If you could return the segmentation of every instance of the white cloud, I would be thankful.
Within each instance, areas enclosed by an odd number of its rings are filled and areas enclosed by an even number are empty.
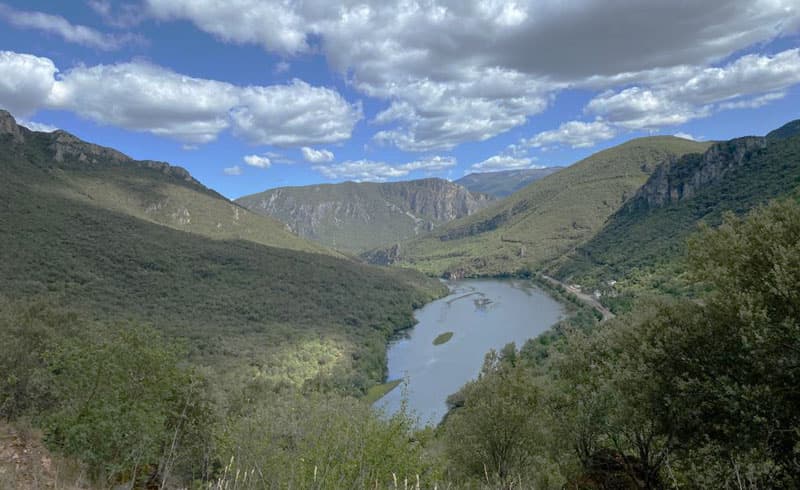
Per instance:
[[[560,125],[558,129],[541,132],[523,143],[527,145],[536,148],[538,148],[561,145],[567,145],[573,148],[586,148],[594,146],[597,142],[612,139],[616,134],[616,130],[604,122],[600,121],[589,122],[573,121],[569,121]]]
[[[120,37],[102,33],[89,27],[81,25],[74,25],[63,17],[35,11],[20,11],[0,3],[0,15],[5,21],[18,28],[38,30],[56,35],[68,42],[104,50],[113,50],[118,48],[126,42],[131,41],[134,37],[128,36]]]
[[[114,65],[79,66],[63,74],[56,83],[48,100],[48,107],[71,110],[82,116],[104,124],[108,124],[132,130],[145,131],[195,144],[211,142],[223,130],[229,126],[227,111],[239,102],[237,87],[227,83],[184,76],[162,67],[141,62],[134,62]]]
[[[18,122],[18,124],[27,128],[33,131],[49,133],[58,130],[59,128],[48,124],[21,119]]]
[[[303,146],[311,144],[332,143],[349,139],[356,123],[363,117],[360,104],[351,105],[336,91],[321,87],[314,87],[300,80],[294,80],[289,84],[264,87],[247,87],[241,90],[239,98],[239,106],[231,111],[234,132],[253,144],[283,146]]]
[[[673,135],[676,137],[693,141],[701,141],[700,139],[688,133],[682,132],[678,132]]]
[[[356,161],[349,161],[325,166],[319,165],[311,167],[329,179],[346,179],[358,181],[375,181],[380,182],[388,179],[406,176],[409,172],[408,170],[400,169],[386,163],[366,160],[360,160]]]
[[[242,159],[247,165],[251,166],[265,169],[270,167],[272,163],[269,157],[265,156],[255,155],[247,155]]]
[[[741,98],[741,99],[729,102],[725,102],[719,105],[719,108],[724,110],[745,109],[753,109],[761,107],[770,103],[781,99],[786,96],[786,92],[774,92],[755,97],[747,98]]]
[[[230,176],[238,176],[242,174],[242,168],[238,165],[234,165],[236,166],[224,168],[223,171],[224,174]]]
[[[28,116],[40,108],[68,110],[99,123],[173,138],[192,146],[212,141],[223,131],[230,127],[250,143],[284,146],[299,146],[343,141],[349,138],[355,125],[362,116],[361,105],[348,103],[337,91],[322,87],[315,87],[298,80],[284,85],[240,87],[226,82],[190,77],[159,66],[139,61],[111,65],[77,66],[56,77],[57,69],[50,59],[0,50],[0,105],[21,117]]]
[[[31,114],[39,108],[52,90],[55,82],[54,77],[57,70],[54,64],[50,59],[6,51],[0,51],[0,107],[8,110],[20,118]]]
[[[334,160],[334,155],[331,151],[323,149],[319,150],[316,150],[309,147],[302,147],[301,150],[304,158],[307,162],[314,163],[319,163],[330,162]]]
[[[385,126],[376,138],[405,150],[428,151],[451,148],[466,141],[482,141],[525,123],[527,118],[541,112],[557,92],[569,87],[604,89],[638,88],[640,96],[653,98],[633,105],[654,106],[660,113],[649,116],[622,107],[619,98],[606,119],[618,114],[623,127],[642,128],[677,123],[710,114],[709,103],[692,99],[692,93],[711,94],[713,85],[735,98],[782,90],[786,76],[766,71],[761,82],[749,84],[741,93],[707,78],[708,86],[691,87],[690,78],[699,71],[742,50],[797,33],[800,28],[800,10],[796,0],[708,0],[692,2],[623,0],[583,0],[567,3],[556,0],[533,0],[440,2],[393,0],[365,0],[357,2],[258,0],[146,0],[149,10],[160,19],[185,19],[228,42],[257,44],[282,55],[304,52],[319,52],[362,93],[388,101],[388,107],[374,122]],[[669,79],[686,83],[689,93],[677,94],[663,91]],[[629,101],[636,93],[624,94]]]
[[[487,172],[493,171],[525,169],[532,168],[534,160],[530,157],[516,156],[508,154],[502,154],[498,155],[495,155],[481,162],[474,164],[470,167],[473,170]]]
[[[631,129],[653,129],[663,126],[678,125],[693,119],[707,116],[716,111],[766,104],[781,97],[775,94],[800,82],[800,49],[790,49],[772,56],[746,55],[723,67],[698,68],[691,70],[683,70],[680,76],[673,76],[661,83],[655,82],[652,87],[630,87],[618,92],[608,91],[592,99],[587,106],[588,112],[602,116],[610,122]],[[747,97],[756,94],[755,98]]]
[[[366,160],[348,161],[331,165],[318,165],[311,167],[330,179],[348,179],[358,181],[372,181],[381,182],[391,178],[405,177],[415,171],[438,171],[453,167],[457,164],[456,158],[451,157],[432,156],[427,158],[398,165]]]
[[[386,92],[362,85],[363,90],[376,95],[389,95],[395,98],[388,108],[377,115],[374,122],[380,124],[397,123],[397,128],[377,132],[375,140],[390,143],[404,150],[415,151],[447,150],[465,141],[483,141],[525,123],[527,116],[542,112],[547,106],[549,101],[540,82],[528,80],[516,74],[493,69],[480,73],[463,74],[464,80],[457,82],[437,82],[422,80],[407,84],[398,84],[396,88]]]
[[[432,156],[427,158],[411,162],[404,164],[399,167],[402,170],[406,170],[409,172],[421,170],[430,172],[443,170],[457,166],[457,160],[453,157]]]
[[[152,14],[159,19],[189,19],[199,28],[229,42],[259,44],[269,50],[289,54],[305,51],[308,47],[305,38],[307,31],[306,21],[292,8],[291,3],[280,1],[241,0],[228,1],[206,0],[145,0],[146,4]]]
[[[285,73],[289,71],[291,67],[290,63],[284,60],[276,64],[273,70],[274,74],[280,74]]]

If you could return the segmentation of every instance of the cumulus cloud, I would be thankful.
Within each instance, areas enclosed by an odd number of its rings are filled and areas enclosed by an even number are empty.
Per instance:
[[[211,142],[223,130],[229,126],[227,111],[239,102],[238,89],[227,83],[184,76],[162,67],[141,62],[133,62],[114,65],[80,66],[64,73],[56,83],[48,99],[49,107],[69,110],[94,121],[134,130],[145,131],[195,144]]]
[[[495,155],[481,162],[474,164],[470,167],[473,170],[486,172],[506,170],[512,170],[532,168],[534,160],[530,157],[522,156],[516,156],[508,154],[501,154],[499,155]]]
[[[323,149],[321,150],[316,150],[309,147],[302,147],[301,150],[304,158],[307,162],[314,163],[319,163],[330,162],[334,160],[334,155],[331,151]]]
[[[230,111],[234,132],[253,144],[284,146],[300,146],[312,144],[340,142],[349,138],[354,126],[363,116],[360,104],[351,105],[336,91],[321,87],[314,87],[300,80],[294,80],[289,84],[264,87],[246,87],[240,91],[239,106]]]
[[[235,166],[224,168],[223,171],[224,174],[230,176],[238,176],[242,174],[242,169],[239,165],[235,165]]]
[[[247,155],[242,159],[247,165],[259,168],[265,169],[270,167],[272,163],[269,157],[265,156],[255,155]]]
[[[63,17],[42,12],[17,10],[0,2],[0,17],[10,24],[18,28],[37,30],[59,36],[65,41],[103,50],[112,50],[117,49],[125,43],[135,38],[131,36],[117,36],[103,33],[86,26],[73,24]]]
[[[349,179],[357,181],[372,181],[381,182],[393,178],[405,177],[414,171],[439,171],[453,167],[458,163],[454,157],[431,156],[423,159],[397,165],[368,160],[348,161],[331,165],[317,165],[312,168],[330,179]]]
[[[240,87],[226,82],[190,77],[159,66],[139,61],[109,65],[77,66],[56,76],[58,70],[50,59],[0,50],[0,105],[19,116],[28,116],[40,108],[68,110],[94,121],[136,131],[145,131],[195,145],[212,141],[223,131],[229,128],[252,144],[268,144],[287,147],[344,141],[349,138],[354,126],[362,116],[361,105],[348,103],[337,91],[322,87],[315,87],[298,80],[284,85]]]
[[[567,145],[573,148],[586,148],[594,146],[597,142],[607,140],[612,138],[616,135],[616,131],[606,123],[601,121],[590,122],[570,121],[560,125],[558,129],[541,132],[529,139],[525,141],[526,145],[536,148],[563,145]]]
[[[629,92],[612,101],[607,113],[625,127],[642,128],[677,123],[709,114],[708,102],[691,98],[692,91],[722,101],[723,94],[712,97],[713,73],[683,94],[663,92],[668,78],[687,82],[699,70],[754,45],[795,34],[800,27],[800,9],[795,0],[709,0],[698,2],[619,0],[584,0],[567,4],[554,0],[427,2],[371,0],[337,3],[324,1],[238,0],[229,3],[210,0],[145,0],[151,13],[160,19],[184,19],[228,42],[257,44],[282,55],[319,50],[360,92],[389,101],[388,107],[374,122],[386,126],[376,138],[405,150],[426,151],[451,148],[466,141],[481,141],[525,123],[527,118],[544,110],[556,92],[572,86],[604,90],[635,87],[639,92]],[[764,71],[763,88],[737,92],[741,97],[782,90],[784,75]],[[647,118],[636,107],[655,107],[660,113]],[[676,118],[665,117],[670,110],[679,111]],[[623,99],[637,98],[627,109]],[[724,82],[718,89],[731,93]],[[592,110],[603,109],[598,102]]]
[[[664,126],[681,124],[693,119],[707,116],[717,110],[738,108],[768,103],[781,97],[775,94],[800,82],[800,49],[790,49],[772,56],[746,55],[723,67],[699,68],[682,72],[682,76],[672,77],[663,83],[655,82],[652,87],[630,87],[618,92],[608,91],[592,99],[587,106],[587,112],[599,115],[611,122],[630,129],[653,129]],[[753,98],[747,96],[760,94],[769,93]]]
[[[29,115],[37,110],[49,95],[55,82],[54,77],[58,70],[50,59],[6,51],[0,51],[0,107],[8,110],[20,118]]]
[[[433,156],[404,164],[399,167],[401,170],[405,170],[409,172],[421,170],[430,172],[433,171],[439,171],[454,167],[457,165],[457,160],[453,157]]]
[[[417,151],[447,150],[465,141],[483,141],[525,123],[527,116],[541,112],[547,107],[549,100],[540,81],[526,80],[517,74],[492,69],[481,73],[465,74],[461,82],[436,82],[429,80],[416,81],[386,92],[363,86],[368,93],[391,96],[394,100],[387,109],[377,115],[374,122],[380,124],[396,123],[396,128],[377,132],[375,140],[390,143],[404,150]]]
[[[222,2],[214,0],[146,0],[145,4],[153,15],[160,19],[188,19],[201,29],[217,36],[224,41],[259,44],[269,50],[289,54],[305,51],[309,48],[306,42],[307,26],[306,22],[290,3],[281,1],[240,0]]]
[[[392,178],[402,177],[408,175],[408,170],[397,168],[387,163],[364,160],[348,161],[326,166],[319,165],[311,167],[329,179],[348,179],[358,181],[373,181],[380,182]]]

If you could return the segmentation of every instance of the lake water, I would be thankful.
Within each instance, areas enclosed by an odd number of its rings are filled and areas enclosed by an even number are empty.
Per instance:
[[[537,336],[563,317],[564,311],[560,304],[540,290],[521,280],[486,280],[448,281],[451,292],[448,296],[427,305],[414,313],[418,323],[402,337],[390,343],[388,353],[389,380],[405,379],[408,385],[401,385],[376,402],[375,406],[389,413],[397,412],[404,395],[409,408],[420,420],[421,425],[438,423],[447,411],[446,398],[479,374],[486,353],[491,349],[499,350],[510,342],[515,342],[519,348],[526,340]],[[452,338],[444,344],[434,345],[434,339],[444,332],[454,332]]]

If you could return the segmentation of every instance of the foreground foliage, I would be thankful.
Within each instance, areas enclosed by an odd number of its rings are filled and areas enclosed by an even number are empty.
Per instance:
[[[447,420],[448,446],[465,481],[486,479],[486,470],[505,486],[516,477],[528,482],[559,481],[573,488],[661,488],[668,486],[692,488],[796,488],[800,483],[800,391],[800,206],[791,200],[758,209],[743,219],[728,214],[719,229],[707,229],[691,241],[689,261],[694,272],[693,280],[710,291],[700,303],[682,300],[660,300],[638,305],[634,312],[597,328],[573,333],[546,364],[509,348],[488,360],[481,378],[468,386],[463,404]]]

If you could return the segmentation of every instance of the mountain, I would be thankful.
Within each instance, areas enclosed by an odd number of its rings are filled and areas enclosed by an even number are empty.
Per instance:
[[[369,252],[364,256],[372,262],[399,264],[413,267],[433,275],[460,276],[509,274],[528,268],[535,268],[566,253],[593,236],[610,216],[645,183],[654,168],[668,158],[703,151],[711,144],[660,136],[636,139],[593,155],[575,164],[535,182],[504,200],[471,216],[451,222],[424,237],[395,245],[391,248]]]
[[[608,282],[614,281],[614,294],[635,289],[659,289],[670,292],[681,288],[683,267],[681,261],[686,249],[686,241],[702,221],[712,226],[720,225],[725,211],[741,215],[771,199],[799,194],[800,184],[800,120],[789,123],[763,137],[744,137],[714,144],[705,152],[667,160],[654,171],[649,179],[626,204],[611,217],[599,233],[552,269],[553,274],[565,279],[602,290],[608,290]]]
[[[220,239],[244,239],[265,245],[335,255],[335,252],[302,239],[293,234],[280,222],[250,212],[199,183],[183,168],[156,161],[136,161],[118,151],[85,142],[66,132],[34,133],[17,125],[9,113],[0,111],[0,130],[18,143],[30,146],[40,146],[48,156],[32,162],[51,177],[57,178],[63,185],[63,191],[69,193],[71,197],[94,205],[180,230]]]
[[[491,204],[491,196],[470,191],[461,186],[442,179],[433,178],[402,182],[382,183],[348,183],[278,188],[239,198],[236,202],[252,211],[267,215],[286,223],[298,235],[336,249],[348,252],[358,252],[418,236],[454,219],[470,215]]]
[[[533,182],[549,175],[562,169],[562,167],[546,167],[548,168],[514,170],[478,173],[471,173],[453,182],[465,187],[471,191],[488,194],[498,198],[504,198],[525,187]]]
[[[277,222],[249,212],[196,182],[187,171],[163,163],[134,161],[111,149],[88,144],[64,132],[42,133],[20,128],[8,113],[0,113],[0,299],[10,301],[42,301],[103,323],[146,323],[185,341],[192,360],[214,373],[216,386],[230,388],[255,378],[277,383],[301,384],[312,377],[334,377],[356,392],[382,379],[385,368],[385,342],[395,331],[413,323],[412,309],[442,292],[438,282],[409,271],[376,268],[325,253],[325,249],[286,232]]]

